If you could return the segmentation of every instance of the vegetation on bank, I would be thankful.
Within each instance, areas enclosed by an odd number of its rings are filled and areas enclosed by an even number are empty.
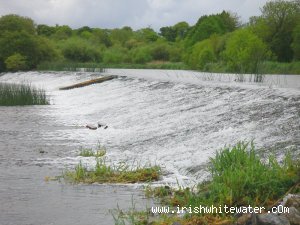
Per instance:
[[[105,70],[105,68],[112,68],[135,69],[162,69],[181,70],[190,69],[184,63],[180,62],[174,63],[170,62],[158,61],[154,61],[146,64],[141,64],[123,63],[115,64],[93,63],[81,63],[59,62],[44,62],[40,64],[37,66],[37,70],[42,71],[82,71],[82,70],[86,72],[101,72]]]
[[[66,25],[47,26],[43,24],[35,25],[32,19],[16,15],[5,15],[0,18],[0,71],[12,71],[37,69],[42,70],[72,70],[79,67],[98,68],[118,67],[127,68],[193,69],[202,71],[244,73],[280,73],[299,74],[300,46],[300,5],[299,1],[274,0],[266,3],[262,8],[260,16],[251,17],[246,24],[241,24],[238,15],[224,11],[217,14],[201,16],[195,25],[190,25],[184,21],[171,26],[161,27],[159,33],[149,27],[135,30],[127,26],[116,29],[110,29],[92,28],[85,26],[78,29],[72,29]]]
[[[167,206],[174,207],[175,211],[178,206],[186,207],[187,212],[191,208],[202,206],[213,206],[218,207],[222,206],[235,207],[247,206],[258,207],[264,206],[267,210],[271,208],[289,192],[300,192],[300,162],[292,159],[291,155],[287,153],[282,162],[278,162],[272,154],[267,160],[263,161],[258,154],[253,144],[241,142],[231,147],[226,147],[222,150],[217,152],[215,157],[210,159],[210,164],[209,168],[211,180],[200,183],[194,191],[188,188],[181,188],[174,190],[167,186],[163,187],[147,188],[145,193],[149,196],[154,196],[160,199],[162,205]],[[234,220],[233,215],[227,214],[223,210],[222,214],[212,213],[188,213],[183,217],[177,217],[173,214],[158,216],[156,224],[171,224],[175,221],[180,221],[181,224],[232,224]],[[135,221],[130,224],[143,224],[142,222],[148,221],[151,215],[146,212],[136,212],[132,211],[128,214],[115,214],[116,224],[122,224],[126,221],[128,222]]]
[[[45,105],[49,104],[49,102],[46,95],[44,90],[33,87],[29,84],[16,84],[0,83],[0,106],[31,105]]]
[[[129,183],[146,182],[157,181],[160,176],[160,167],[156,166],[146,166],[134,168],[130,168],[130,166],[125,163],[123,163],[116,165],[108,165],[104,158],[96,156],[96,164],[93,169],[89,169],[82,164],[81,162],[75,167],[74,171],[67,170],[69,171],[64,172],[63,177],[67,180],[76,183]]]

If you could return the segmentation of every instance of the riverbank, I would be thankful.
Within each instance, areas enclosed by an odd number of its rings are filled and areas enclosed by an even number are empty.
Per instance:
[[[105,68],[124,69],[156,69],[187,70],[193,70],[198,71],[194,68],[190,67],[182,62],[176,63],[161,61],[154,61],[149,63],[143,64],[128,64],[124,63],[116,64],[92,63],[53,62],[45,62],[38,65],[36,70],[41,71],[78,71],[82,69],[87,72],[102,72]],[[293,62],[289,63],[285,63],[266,61],[260,65],[259,69],[256,74],[285,74],[300,75],[300,62],[298,61]],[[203,70],[199,71],[200,72],[225,73],[240,74],[236,72],[229,69],[226,65],[219,63],[211,63]]]
[[[265,220],[261,224],[282,224],[273,221],[287,221],[294,222],[295,218],[300,214],[300,204],[291,209],[293,213],[286,215],[287,209],[283,212],[283,206],[292,207],[292,204],[281,203],[287,194],[300,193],[300,162],[298,157],[295,161],[291,156],[290,153],[286,153],[281,163],[271,154],[266,160],[262,159],[257,150],[252,143],[240,142],[231,147],[227,147],[217,152],[215,157],[211,158],[208,168],[210,172],[210,179],[200,183],[194,189],[181,187],[174,189],[168,186],[164,186],[152,188],[150,187],[146,188],[146,192],[147,196],[158,198],[162,206],[151,209],[147,218],[147,212],[129,212],[130,216],[135,218],[135,222],[130,224],[160,224],[193,225],[198,224],[217,225],[215,224],[230,225],[235,224],[237,220],[239,225],[253,224],[253,216],[249,216],[255,208],[256,220]],[[280,210],[283,218],[279,218],[277,214],[267,214],[276,207]],[[118,222],[125,221],[129,218],[124,217],[118,217]],[[230,209],[239,209],[239,214],[232,210]],[[154,218],[150,215],[154,212]],[[298,225],[300,220],[296,220]]]

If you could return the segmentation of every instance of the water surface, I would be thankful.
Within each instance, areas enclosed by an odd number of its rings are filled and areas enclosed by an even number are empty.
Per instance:
[[[177,181],[183,185],[193,185],[206,177],[205,167],[209,158],[214,155],[215,151],[227,144],[233,144],[240,140],[254,140],[258,147],[268,149],[279,156],[289,148],[297,158],[300,150],[300,76],[264,76],[258,84],[256,78],[250,75],[242,77],[234,75],[197,73],[193,71],[131,70],[106,70],[105,74],[120,75],[117,79],[81,88],[64,91],[59,91],[59,87],[101,76],[101,73],[44,72],[10,73],[1,75],[0,82],[14,83],[29,82],[36,86],[45,88],[52,104],[47,106],[0,107],[0,195],[1,203],[0,224],[35,224],[55,224],[59,225],[78,224],[114,224],[109,210],[117,207],[130,208],[132,196],[139,207],[143,208],[152,203],[145,200],[140,186],[100,185],[73,185],[62,182],[45,182],[43,177],[59,175],[67,168],[72,168],[80,161],[89,166],[94,164],[93,158],[83,158],[78,156],[80,146],[95,148],[99,143],[106,147],[108,163],[116,164],[125,161],[131,165],[158,164],[163,168],[163,177],[157,184],[177,185]],[[95,124],[99,121],[109,125],[109,129],[88,130],[83,126],[88,123]]]

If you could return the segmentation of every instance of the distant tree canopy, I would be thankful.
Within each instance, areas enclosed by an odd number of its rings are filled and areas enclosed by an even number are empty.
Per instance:
[[[51,26],[43,24],[36,25],[32,19],[13,14],[0,17],[0,72],[5,71],[30,70],[35,68],[43,62],[87,62],[107,64],[122,64],[126,63],[141,64],[151,63],[156,64],[170,62],[187,65],[190,69],[205,70],[210,70],[210,68],[221,68],[224,72],[256,73],[264,61],[269,60],[283,62],[300,61],[300,0],[273,0],[266,3],[261,9],[261,15],[250,18],[249,23],[241,25],[237,15],[226,11],[210,15],[204,15],[199,18],[196,24],[190,26],[187,22],[182,21],[170,26],[161,27],[158,33],[150,27],[133,30],[129,25],[121,28],[109,29],[94,28],[86,26],[74,29],[66,25],[59,25]]]
[[[261,10],[262,15],[258,17],[254,17],[250,19],[250,23],[252,26],[254,32],[266,43],[277,58],[278,61],[287,62],[292,61],[294,53],[297,55],[297,52],[294,52],[292,48],[293,38],[293,34],[296,27],[300,22],[300,0],[290,1],[277,0],[273,1],[267,2]]]
[[[32,19],[26,17],[22,17],[17,15],[12,14],[10,15],[6,15],[1,17],[0,20],[0,29],[1,33],[5,32],[19,32],[23,31],[29,34],[35,35],[35,28],[34,23]]]
[[[173,26],[163,27],[160,28],[160,35],[164,37],[167,41],[174,42],[177,40],[183,40],[186,35],[189,29],[189,27],[188,23],[184,22],[179,22]]]
[[[33,21],[29,18],[23,17],[16,15],[8,15],[0,18],[0,72],[6,69],[10,70],[25,69],[31,69],[35,68],[38,63],[44,60],[53,60],[56,56],[56,52],[53,46],[48,42],[50,41],[41,37],[36,34],[36,29]]]
[[[206,16],[207,15],[200,17],[200,18],[196,24],[196,25],[191,28],[187,34],[185,41],[187,47],[191,47],[192,46],[199,41],[201,41],[210,37],[211,35],[216,34],[222,35],[228,32],[231,32],[238,28],[239,23],[238,18],[237,16],[229,13],[225,11],[222,12],[222,13],[214,15]]]

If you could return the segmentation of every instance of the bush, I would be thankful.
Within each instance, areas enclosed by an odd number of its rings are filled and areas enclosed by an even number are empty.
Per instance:
[[[153,59],[156,60],[168,61],[169,59],[170,54],[169,52],[168,45],[163,43],[161,43],[154,45],[154,46],[151,53]]]
[[[265,43],[259,38],[249,30],[245,29],[241,29],[232,33],[232,34],[227,41],[225,51],[222,52],[224,59],[227,63],[232,72],[247,73],[257,73],[260,66],[262,62],[268,58],[270,54]]]
[[[192,52],[188,57],[188,65],[192,67],[194,69],[198,69],[202,70],[207,65],[205,64],[211,63],[216,61],[216,58],[211,41],[208,39],[205,40],[200,42],[196,44],[193,48]]]
[[[131,58],[133,63],[143,64],[147,62],[150,62],[152,59],[150,52],[150,49],[146,47],[142,47],[144,48],[137,48],[132,50],[131,53]]]
[[[18,53],[17,53],[8,57],[5,61],[5,63],[7,70],[12,71],[26,70],[28,68],[26,60],[26,57]]]
[[[63,47],[63,54],[65,58],[72,61],[81,62],[100,62],[101,60],[101,56],[100,51],[87,42],[83,40],[79,39],[71,39],[67,41]]]
[[[120,47],[113,47],[109,49],[107,49],[104,53],[103,58],[103,62],[106,64],[115,64],[122,63],[128,61],[126,54],[127,53],[126,49],[124,49]]]

